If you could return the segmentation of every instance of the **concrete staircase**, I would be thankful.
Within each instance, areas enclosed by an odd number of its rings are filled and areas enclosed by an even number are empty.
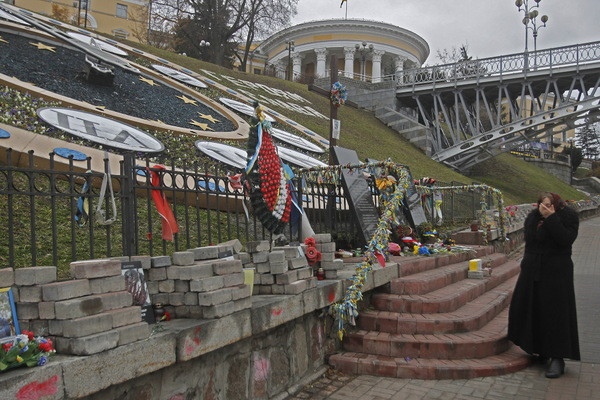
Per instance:
[[[343,345],[344,352],[330,356],[329,364],[344,372],[392,377],[424,379],[469,379],[477,377],[506,374],[525,368],[530,362],[530,357],[519,349],[511,345],[506,338],[508,318],[508,307],[519,271],[519,262],[509,261],[503,253],[493,253],[492,246],[478,247],[477,255],[471,254],[467,257],[463,254],[425,258],[415,261],[406,261],[399,257],[393,258],[398,264],[400,278],[392,280],[389,285],[372,296],[371,308],[361,313],[358,319],[358,329],[346,335]],[[468,263],[467,258],[483,258],[484,266],[491,266],[493,271],[490,277],[479,280],[467,278]]]
[[[399,133],[410,142],[424,151],[429,157],[432,153],[432,138],[428,128],[420,123],[410,115],[400,112],[389,106],[382,106],[375,109],[375,116],[389,127]]]

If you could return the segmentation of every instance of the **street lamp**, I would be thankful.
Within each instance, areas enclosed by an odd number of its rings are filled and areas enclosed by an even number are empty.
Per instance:
[[[368,44],[368,46],[366,41],[364,41],[360,44],[355,44],[355,48],[356,52],[358,52],[361,57],[361,80],[364,81],[366,80],[366,58],[367,54],[372,53],[374,48],[373,44]]]
[[[205,58],[202,53],[204,52],[203,48],[207,48],[211,46],[211,44],[209,41],[201,40],[199,43],[201,59],[204,60]]]
[[[293,80],[292,66],[291,53],[294,49],[295,42],[292,40],[288,40],[286,44],[288,52],[288,63],[287,80]]]
[[[514,4],[518,7],[518,11],[523,11],[525,16],[522,21],[525,27],[525,53],[529,52],[528,51],[528,29],[532,30],[534,41],[534,54],[537,49],[537,38],[539,29],[546,27],[547,20],[549,19],[547,15],[541,16],[540,20],[543,25],[538,26],[537,18],[540,13],[534,8],[539,8],[539,4],[542,0],[534,0],[535,5],[529,6],[529,0],[516,0]]]

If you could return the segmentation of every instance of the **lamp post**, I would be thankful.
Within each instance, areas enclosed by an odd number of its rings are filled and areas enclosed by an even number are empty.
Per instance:
[[[366,80],[366,55],[373,52],[374,47],[373,44],[369,44],[368,45],[366,41],[364,41],[360,44],[355,44],[355,50],[360,54],[361,58],[361,80],[364,81]]]
[[[205,57],[204,58],[202,53],[205,51],[202,49],[207,48],[208,48],[212,45],[211,44],[209,41],[201,40],[199,43],[201,59],[204,61]]]
[[[288,40],[286,44],[288,52],[288,63],[287,80],[293,80],[292,65],[292,63],[291,54],[294,49],[295,44],[293,40]]]
[[[528,49],[528,30],[531,29],[534,41],[534,58],[537,50],[537,38],[539,29],[545,27],[549,17],[546,15],[541,16],[540,20],[543,25],[538,25],[538,21],[537,18],[539,14],[538,10],[535,8],[539,8],[541,0],[533,0],[536,4],[531,6],[529,4],[529,0],[515,0],[515,4],[517,7],[519,12],[524,11],[524,17],[522,21],[525,27],[525,48],[526,66],[527,68],[528,55],[527,57]]]

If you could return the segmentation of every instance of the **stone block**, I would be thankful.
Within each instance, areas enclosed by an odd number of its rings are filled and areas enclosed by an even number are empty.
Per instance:
[[[172,292],[174,293],[169,293],[169,304],[173,306],[181,306],[185,305],[184,297],[184,293],[178,292]]]
[[[235,273],[227,275],[223,275],[224,288],[225,287],[238,286],[244,283],[244,272],[238,272],[240,273]]]
[[[89,286],[91,294],[97,294],[115,292],[122,291],[126,289],[125,279],[123,275],[116,275],[114,276],[99,278],[89,279]]]
[[[218,258],[222,259],[223,258],[233,258],[234,252],[233,248],[231,245],[219,244],[218,246],[217,244],[218,252]]]
[[[213,276],[213,267],[212,262],[203,262],[188,266],[180,266],[170,267],[168,271],[168,275],[169,279],[190,280],[195,280],[209,277]]]
[[[114,309],[129,307],[133,305],[133,298],[131,294],[126,291],[118,292],[96,295],[100,297],[103,305],[103,311],[106,311]]]
[[[317,285],[318,279],[315,277],[311,277],[305,280],[308,284],[308,289],[312,289],[317,287]]]
[[[195,260],[194,259],[194,253],[190,251],[182,251],[178,252],[175,252],[172,257],[172,261],[174,265],[182,266],[186,266],[193,265]]]
[[[191,292],[187,292],[185,293],[184,294],[184,305],[191,306],[199,305],[198,304],[198,297],[196,293]]]
[[[190,316],[190,306],[182,305],[178,306],[174,306],[174,315],[178,318],[189,318]]]
[[[198,304],[202,306],[211,306],[221,304],[228,302],[232,300],[232,294],[233,290],[230,288],[225,288],[207,292],[198,293]]]
[[[276,250],[278,251],[273,251],[268,254],[268,258],[270,263],[277,263],[284,262],[286,259],[285,255],[285,251],[281,250]]]
[[[261,284],[264,285],[270,285],[275,283],[275,275],[271,274],[264,274],[260,275],[257,276],[260,276]]]
[[[322,234],[315,234],[314,237],[316,243],[325,243],[332,242],[331,235],[330,233],[326,233]]]
[[[39,309],[37,303],[24,303],[18,302],[20,303],[16,303],[17,313],[19,320],[24,319],[24,320],[39,319]]]
[[[285,294],[285,289],[283,284],[275,284],[271,285],[272,294]]]
[[[196,305],[193,305],[188,307],[189,313],[189,317],[187,318],[198,319],[202,319],[203,317],[203,311],[204,307]]]
[[[317,243],[316,246],[317,250],[318,250],[322,253],[335,253],[336,249],[335,243],[333,242],[329,242],[325,243]]]
[[[277,284],[289,284],[298,280],[298,274],[297,270],[291,270],[281,274],[275,274],[275,279]]]
[[[190,287],[190,291],[195,292],[206,292],[215,290],[220,289],[224,287],[224,283],[223,276],[212,276],[214,277],[209,277],[196,280],[189,281]]]
[[[242,310],[247,309],[251,307],[251,301],[250,297],[238,300],[232,301],[222,304],[215,305],[207,307],[203,310],[203,317],[208,319],[215,318],[222,318],[226,316]]]
[[[243,268],[242,263],[238,260],[232,259],[234,260],[218,260],[213,263],[213,271],[215,275],[225,275],[239,273],[243,273]]]
[[[92,293],[90,289],[90,284],[88,279],[78,279],[76,280],[72,280],[57,282],[41,285],[42,296],[44,301],[57,301],[80,297],[89,295]],[[106,278],[98,278],[102,280]]]
[[[110,331],[104,332],[79,338],[72,338],[56,337],[55,343],[57,352],[66,354],[77,355],[90,355],[102,352],[114,348],[118,345],[119,338],[119,334],[115,329]]]
[[[54,319],[55,317],[55,303],[53,302],[39,302],[38,305],[39,318],[42,319]]]
[[[21,286],[19,291],[20,293],[20,302],[25,303],[37,303],[42,301],[42,292],[41,285],[36,285],[32,286]]]
[[[151,257],[151,268],[155,268],[168,267],[172,265],[171,258],[170,256],[154,256],[156,257]]]
[[[255,286],[254,292],[260,294],[258,295],[272,294],[272,287],[271,286],[269,286],[262,285],[258,286],[258,291]]]
[[[246,246],[246,250],[247,252],[252,254],[253,253],[261,252],[270,250],[270,245],[269,241],[264,240],[262,241],[255,241],[247,242],[245,246]]]
[[[57,277],[57,268],[53,266],[38,266],[34,267],[29,267],[19,268],[14,271],[14,284],[21,286],[30,286],[48,283],[56,281]]]
[[[158,282],[159,281],[149,281],[149,280],[146,282],[148,293],[151,295],[159,293]]]
[[[339,270],[344,269],[344,263],[342,259],[334,259],[333,261],[329,262],[325,262],[321,261],[320,263],[321,269],[322,267],[325,271],[330,270]]]
[[[219,245],[222,246],[220,245],[230,246],[235,254],[236,254],[240,253],[243,247],[242,244],[239,239],[234,239],[232,240],[220,243]]]
[[[282,261],[282,262],[273,263],[269,263],[270,265],[270,272],[273,274],[282,274],[288,271],[288,265],[286,261]]]
[[[267,274],[271,271],[269,262],[264,262],[260,263],[254,264],[257,274]]]
[[[1,282],[0,286],[5,287],[9,287],[14,285],[15,283],[15,274],[13,269],[11,268],[4,268],[0,269],[0,282]]]
[[[326,252],[328,253],[322,253],[321,256],[321,262],[330,262],[334,261],[335,257],[335,253],[331,252]]]
[[[308,262],[306,258],[307,257],[301,256],[303,257],[298,257],[291,259],[288,260],[288,268],[291,269],[296,269],[308,266]]]
[[[44,336],[49,336],[49,320],[43,320],[39,319],[41,320],[30,320],[29,329],[26,329],[35,333],[35,335]]]
[[[265,300],[253,305],[251,311],[252,317],[251,319],[253,334],[258,334],[282,325],[286,322],[291,321],[304,315],[304,306],[301,298],[294,296],[274,296]]]
[[[146,270],[150,269],[152,266],[152,258],[149,256],[131,256],[131,261],[140,261],[143,269]]]
[[[374,266],[372,271],[373,273],[373,281],[374,287],[378,287],[388,283],[394,279],[398,278],[398,268],[397,263],[393,262],[387,262],[386,267]]]
[[[313,277],[313,269],[310,267],[305,267],[307,268],[302,268],[297,270],[298,276],[298,280],[307,279]]]
[[[285,284],[284,287],[284,291],[286,295],[296,295],[301,293],[308,289],[309,285],[307,280],[298,280],[300,281],[296,281],[289,284]]]
[[[65,300],[55,303],[55,311],[56,319],[72,319],[97,314],[104,311],[102,300],[97,294],[93,296],[88,296],[80,298]]]
[[[157,293],[159,294],[152,295],[151,298],[152,303],[155,304],[159,303],[163,305],[168,305],[169,303],[169,294],[167,293]]]
[[[219,250],[217,246],[203,246],[205,247],[200,247],[188,250],[191,251],[194,255],[194,259],[197,260],[204,260],[217,259]]]
[[[117,256],[113,257],[110,257],[108,258],[109,260],[118,261],[119,263],[124,262],[129,262],[130,260],[128,256]]]
[[[169,279],[161,281],[158,282],[158,286],[159,292],[164,293],[171,293],[175,291],[175,281],[172,279]]]
[[[260,251],[262,252],[251,253],[252,257],[252,262],[256,264],[268,262],[269,260],[269,254],[271,254],[267,251]]]
[[[233,288],[232,295],[232,300],[234,301],[251,296],[250,290],[250,286],[248,285],[242,284],[237,287]]]
[[[76,279],[84,279],[99,278],[117,275],[121,275],[121,261],[110,259],[98,259],[96,260],[90,260],[71,262],[70,267],[71,275]]]
[[[252,258],[250,254],[246,252],[241,252],[237,254],[234,254],[234,259],[240,260],[244,265],[248,264],[252,262]]]
[[[325,279],[337,279],[338,277],[338,270],[325,270]]]
[[[289,260],[290,259],[297,258],[299,255],[299,247],[297,246],[278,246],[273,248],[273,251],[276,251],[281,250],[285,252],[285,258]]]
[[[42,368],[19,368],[16,370],[3,372],[0,381],[0,398],[4,400],[61,400],[65,398],[65,391],[62,371],[63,367],[63,363],[57,363],[52,360]]]
[[[111,315],[104,313],[90,316],[66,320],[49,320],[49,331],[51,335],[73,338],[77,338],[111,330],[113,327],[113,320]]]
[[[174,280],[175,287],[175,291],[178,292],[189,292],[190,290],[190,281],[184,280]]]
[[[141,321],[141,306],[133,306],[124,308],[111,310],[103,313],[110,316],[112,321],[112,328],[116,328],[122,326],[131,324],[136,323]]]
[[[118,346],[122,346],[128,344],[141,340],[147,339],[151,333],[150,326],[145,322],[140,322],[138,323],[129,325],[117,328],[116,331],[119,333]]]

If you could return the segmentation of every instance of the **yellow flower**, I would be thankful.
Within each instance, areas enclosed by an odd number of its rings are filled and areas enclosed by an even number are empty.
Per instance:
[[[415,245],[414,245],[413,249],[413,253],[417,255],[418,255],[419,250],[419,246]]]
[[[19,356],[17,356],[16,359],[16,361],[20,363],[21,362],[23,361],[23,358]]]

